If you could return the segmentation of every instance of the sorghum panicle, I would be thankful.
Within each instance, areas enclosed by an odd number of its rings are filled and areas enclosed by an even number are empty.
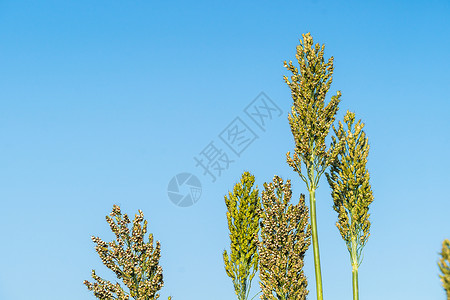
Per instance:
[[[103,264],[114,272],[118,279],[121,279],[128,292],[118,283],[114,284],[96,275],[95,270],[92,270],[92,277],[95,281],[93,284],[85,279],[84,283],[90,291],[92,291],[97,298],[107,300],[111,299],[124,300],[128,299],[145,300],[153,300],[158,299],[160,295],[156,293],[163,287],[163,279],[162,268],[159,264],[161,247],[159,241],[156,241],[156,248],[153,244],[153,235],[149,234],[148,243],[144,240],[147,229],[147,223],[141,210],[137,216],[136,214],[130,231],[129,225],[131,222],[126,214],[122,215],[119,205],[114,205],[110,216],[106,216],[106,219],[117,239],[108,243],[103,241],[98,237],[92,237],[93,241],[96,245],[95,249],[101,259]]]
[[[369,206],[374,199],[370,183],[370,175],[366,167],[370,147],[365,132],[363,131],[364,125],[360,119],[355,125],[355,114],[348,111],[344,118],[346,129],[340,121],[338,130],[333,126],[336,137],[333,138],[331,149],[340,149],[337,158],[332,163],[330,173],[325,174],[332,190],[331,194],[334,202],[333,208],[338,214],[338,220],[336,224],[342,237],[347,245],[349,252],[352,252],[352,240],[355,240],[357,245],[357,257],[352,257],[359,265],[361,262],[361,252],[369,237],[370,233]]]
[[[260,286],[263,293],[260,298],[266,300],[292,300],[290,299],[301,300],[305,299],[308,293],[307,286],[307,280],[302,269],[304,264],[303,260],[306,252],[311,242],[311,229],[308,223],[309,214],[304,195],[300,196],[299,203],[295,205],[290,204],[292,194],[290,180],[287,180],[285,184],[280,177],[275,176],[272,183],[268,184],[264,184],[265,189],[262,193],[261,228],[261,241],[259,245],[260,263]]]
[[[438,264],[440,270],[442,274],[440,276],[442,284],[443,287],[446,292],[447,298],[447,300],[450,300],[450,240],[446,239],[447,240],[444,240],[442,245],[441,258]]]
[[[224,197],[227,208],[227,219],[230,232],[229,236],[231,241],[230,245],[231,251],[230,256],[226,250],[223,253],[226,273],[232,279],[236,294],[239,300],[244,300],[248,299],[252,280],[258,269],[258,255],[257,251],[259,227],[259,219],[260,199],[257,187],[253,187],[255,180],[254,176],[248,172],[243,172],[241,181],[234,186],[233,191]]]

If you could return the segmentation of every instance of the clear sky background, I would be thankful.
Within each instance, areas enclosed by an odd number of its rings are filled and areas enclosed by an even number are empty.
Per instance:
[[[222,252],[229,247],[224,197],[245,170],[252,171],[260,188],[276,174],[293,180],[294,199],[306,191],[304,184],[285,162],[285,155],[294,145],[287,118],[292,102],[289,89],[281,77],[289,73],[283,68],[283,60],[295,60],[295,48],[302,33],[311,32],[316,42],[326,43],[325,56],[335,56],[334,80],[330,95],[341,89],[343,95],[338,120],[350,109],[365,122],[371,148],[368,166],[375,198],[371,208],[371,234],[360,270],[360,299],[446,299],[438,277],[437,260],[443,238],[450,238],[449,157],[450,137],[450,2],[446,1],[191,1],[1,1],[0,6],[0,197],[1,209],[0,300],[95,299],[83,284],[94,267],[103,278],[115,279],[98,258],[89,236],[96,235],[109,242],[113,236],[104,218],[116,203],[132,217],[140,208],[149,222],[149,230],[161,243],[165,285],[161,291],[161,300],[170,295],[176,300],[235,299],[232,283],[224,271]],[[318,227],[325,299],[351,299],[351,269],[347,249],[338,232],[328,184],[323,179],[317,195]],[[182,208],[175,205],[168,199],[167,186],[172,177],[181,172],[191,172],[202,182],[202,196],[194,206]],[[239,115],[259,136],[238,158],[221,143],[219,134]],[[194,159],[212,140],[235,161],[213,182],[196,166]],[[265,92],[282,111],[282,115],[271,119],[264,132],[247,118],[243,109],[261,92]],[[307,254],[305,270],[309,283],[309,299],[315,299],[312,247]],[[252,295],[260,291],[256,278]]]

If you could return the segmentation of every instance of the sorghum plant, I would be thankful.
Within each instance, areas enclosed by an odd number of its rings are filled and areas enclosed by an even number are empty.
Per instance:
[[[441,272],[443,273],[440,276],[443,287],[446,292],[447,298],[447,300],[450,300],[450,240],[445,240],[443,241],[441,256],[441,258],[438,264]]]
[[[233,192],[229,192],[229,195],[224,197],[227,208],[227,219],[230,232],[229,236],[231,241],[230,245],[231,251],[229,256],[226,250],[223,253],[226,273],[232,279],[236,295],[239,300],[247,300],[251,287],[251,283],[258,269],[258,255],[257,250],[259,226],[259,214],[260,202],[259,193],[257,187],[253,188],[255,180],[254,176],[248,172],[243,172],[241,181],[234,186]]]
[[[305,203],[305,198],[303,194],[300,197],[299,203],[295,205],[289,204],[291,199],[292,194],[290,180],[287,180],[285,185],[280,177],[275,176],[272,183],[268,184],[264,184],[265,189],[262,193],[261,228],[261,241],[259,245],[260,263],[260,285],[263,293],[260,298],[264,300],[305,300],[308,293],[307,286],[307,280],[302,269],[304,264],[303,260],[306,252],[311,242],[311,229],[308,223],[308,209]]]
[[[131,222],[126,214],[122,214],[119,206],[114,205],[110,216],[106,216],[106,219],[117,240],[108,243],[104,242],[98,237],[92,237],[93,241],[96,245],[95,249],[101,259],[103,264],[114,272],[118,279],[121,279],[128,290],[127,291],[118,283],[114,284],[96,275],[95,270],[92,270],[92,277],[96,282],[92,283],[86,280],[84,282],[88,289],[93,292],[98,299],[110,300],[114,299],[121,300],[131,299],[142,300],[149,300],[158,299],[160,295],[156,293],[163,287],[163,279],[162,268],[159,264],[160,254],[160,243],[156,240],[156,247],[153,246],[153,235],[149,234],[148,242],[145,242],[145,235],[147,231],[147,223],[141,210],[135,217],[130,231],[129,225]]]
[[[353,300],[359,299],[358,288],[358,268],[362,261],[362,251],[370,235],[369,206],[373,200],[373,195],[369,181],[370,177],[369,173],[366,168],[367,160],[369,149],[368,139],[363,131],[364,125],[360,119],[355,125],[355,114],[348,111],[343,119],[347,126],[346,130],[340,121],[338,130],[333,126],[336,137],[332,137],[331,149],[337,148],[341,149],[337,158],[332,164],[330,171],[326,176],[332,190],[331,194],[334,201],[334,209],[338,214],[338,220],[336,224],[342,237],[346,243],[351,258],[352,272]]]
[[[287,162],[299,175],[306,184],[309,192],[314,259],[317,295],[317,299],[323,299],[321,272],[318,237],[316,216],[315,193],[321,176],[329,165],[335,158],[339,149],[334,151],[326,150],[325,139],[335,118],[341,94],[338,90],[337,95],[331,97],[331,101],[325,106],[325,97],[332,83],[333,65],[333,56],[325,63],[324,56],[324,45],[314,44],[312,36],[308,33],[303,35],[303,39],[297,47],[296,57],[299,65],[299,69],[293,65],[292,61],[283,64],[292,74],[289,79],[284,75],[284,79],[290,88],[293,101],[292,111],[288,118],[295,142],[295,151],[292,158],[289,151],[287,155]],[[305,174],[301,169],[302,161],[305,166]]]

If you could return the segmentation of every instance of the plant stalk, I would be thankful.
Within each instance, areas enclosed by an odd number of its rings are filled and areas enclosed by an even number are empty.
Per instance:
[[[313,249],[315,270],[316,286],[317,300],[323,300],[323,295],[322,282],[320,262],[319,248],[318,237],[317,225],[316,216],[315,193],[315,187],[311,187],[310,191],[309,189],[310,204],[311,224]]]
[[[359,300],[358,281],[358,270],[357,251],[357,245],[356,240],[354,237],[351,242],[352,250],[351,256],[352,260],[352,276],[353,296],[353,300]]]

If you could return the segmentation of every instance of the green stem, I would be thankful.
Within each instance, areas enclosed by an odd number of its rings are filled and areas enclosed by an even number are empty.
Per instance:
[[[352,249],[351,253],[352,267],[352,276],[353,296],[353,300],[357,300],[359,299],[358,282],[358,270],[357,251],[357,245],[356,240],[354,237],[351,242]]]
[[[353,300],[357,300],[359,299],[358,284],[358,267],[352,269],[352,274],[353,292]]]
[[[315,273],[316,283],[316,291],[318,300],[323,300],[323,295],[322,282],[320,262],[319,248],[318,237],[317,225],[316,216],[315,193],[315,187],[311,187],[309,191],[310,200],[311,220],[312,238],[314,258]]]

